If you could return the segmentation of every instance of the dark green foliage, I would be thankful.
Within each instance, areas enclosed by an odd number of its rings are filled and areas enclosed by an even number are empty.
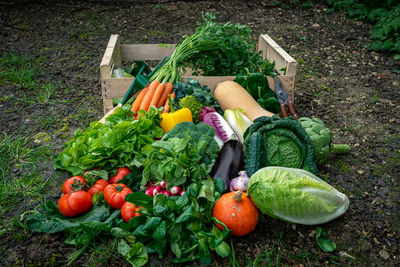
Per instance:
[[[187,83],[179,82],[174,83],[174,92],[177,96],[172,100],[175,110],[181,109],[181,106],[179,105],[179,101],[186,96],[191,95],[195,97],[199,101],[204,105],[202,106],[212,107],[221,114],[223,113],[219,106],[218,102],[215,97],[211,94],[210,89],[206,86],[201,86],[199,82],[195,80],[189,78]]]
[[[264,63],[265,61],[260,54],[260,52],[256,52],[256,44],[253,39],[251,30],[249,26],[238,24],[233,24],[230,22],[223,24],[218,24],[213,13],[206,13],[203,17],[204,23],[200,24],[196,30],[196,34],[208,27],[207,35],[204,39],[215,43],[218,48],[206,51],[202,51],[194,54],[184,60],[184,67],[191,67],[195,75],[201,74],[204,76],[227,76],[246,73],[245,68],[248,68],[252,72],[260,71],[262,66],[268,69],[264,71],[268,73],[269,64]]]
[[[314,158],[314,150],[313,145],[306,132],[298,121],[293,118],[289,118],[267,117],[263,116],[255,119],[253,124],[247,129],[244,135],[244,152],[245,156],[244,161],[246,172],[251,175],[260,168],[270,166],[277,166],[304,169],[318,176],[318,170]]]
[[[227,242],[230,236],[230,231],[226,228],[222,231],[215,226],[215,218],[212,218],[212,211],[214,203],[222,194],[223,187],[220,179],[212,180],[208,178],[197,183],[192,183],[187,189],[186,193],[180,197],[167,197],[163,194],[159,194],[153,198],[148,196],[141,192],[130,194],[126,197],[126,200],[135,204],[147,208],[143,211],[142,216],[132,218],[129,223],[121,223],[121,228],[118,232],[125,232],[131,236],[135,237],[135,242],[142,242],[146,247],[148,252],[154,254],[158,254],[160,259],[164,256],[166,251],[170,248],[173,254],[175,263],[180,263],[198,260],[205,265],[209,265],[212,261],[211,251],[215,251],[220,257],[226,257],[230,255],[231,251]]]
[[[141,184],[145,185],[149,180],[154,183],[165,180],[168,188],[177,185],[188,185],[192,183],[196,183],[208,177],[211,170],[215,162],[219,152],[219,148],[214,138],[215,133],[213,128],[201,122],[197,124],[190,122],[181,122],[163,136],[162,140],[157,141],[143,148],[144,159],[142,163],[144,170]]]
[[[398,0],[377,1],[371,0],[349,0],[335,1],[332,0],[328,1],[335,9],[345,10],[350,17],[367,20],[376,23],[370,33],[373,41],[367,45],[370,49],[378,51],[388,51],[395,52],[399,58],[400,54],[400,1]]]

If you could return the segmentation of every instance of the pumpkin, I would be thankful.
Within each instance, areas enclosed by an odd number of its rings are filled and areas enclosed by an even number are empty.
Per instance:
[[[239,190],[235,192],[230,192],[222,195],[219,199],[214,206],[213,211],[213,216],[226,225],[228,229],[232,230],[232,236],[243,236],[248,234],[256,228],[258,220],[258,211],[256,207],[248,196],[242,194],[243,192]],[[217,223],[215,224],[219,229],[223,230],[223,226]]]

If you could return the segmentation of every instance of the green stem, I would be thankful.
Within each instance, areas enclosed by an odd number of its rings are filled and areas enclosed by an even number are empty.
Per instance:
[[[175,110],[173,106],[172,101],[170,94],[168,94],[168,102],[170,109],[170,113],[174,113],[175,111]]]
[[[345,144],[332,144],[330,149],[330,153],[335,154],[345,154],[349,153],[351,149],[349,145]]]

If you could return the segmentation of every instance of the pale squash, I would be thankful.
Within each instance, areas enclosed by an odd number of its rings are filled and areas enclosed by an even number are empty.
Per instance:
[[[276,115],[262,108],[255,100],[242,86],[235,82],[231,81],[225,81],[218,84],[214,92],[214,95],[218,102],[222,110],[240,108],[244,110],[244,115],[252,121],[258,117],[265,116],[271,116]]]

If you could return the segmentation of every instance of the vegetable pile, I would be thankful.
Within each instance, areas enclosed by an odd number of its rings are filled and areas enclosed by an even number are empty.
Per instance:
[[[150,78],[149,84],[139,92],[132,104],[119,107],[102,123],[94,122],[85,130],[77,130],[55,161],[55,168],[70,172],[72,177],[64,182],[57,205],[51,201],[43,202],[41,213],[36,211],[27,218],[26,223],[29,228],[38,232],[54,233],[64,231],[66,238],[65,243],[75,246],[78,250],[69,256],[69,265],[73,263],[85,249],[93,245],[97,239],[106,236],[117,239],[119,253],[134,266],[142,266],[148,262],[150,253],[161,258],[172,251],[174,264],[199,260],[204,265],[211,264],[214,256],[234,257],[231,237],[248,235],[257,228],[259,213],[293,223],[312,225],[324,223],[341,216],[349,206],[348,197],[319,178],[317,165],[328,159],[327,155],[335,150],[331,133],[319,119],[302,118],[300,122],[293,118],[280,118],[267,110],[278,112],[279,108],[265,77],[273,72],[274,64],[264,61],[256,51],[247,26],[230,24],[219,25],[209,13],[194,34],[183,39],[169,59]],[[180,82],[180,70],[189,66],[196,72],[213,75],[238,75],[236,79],[239,83],[227,81],[218,85],[214,93],[197,81]],[[349,152],[349,146],[343,146],[342,153]]]

